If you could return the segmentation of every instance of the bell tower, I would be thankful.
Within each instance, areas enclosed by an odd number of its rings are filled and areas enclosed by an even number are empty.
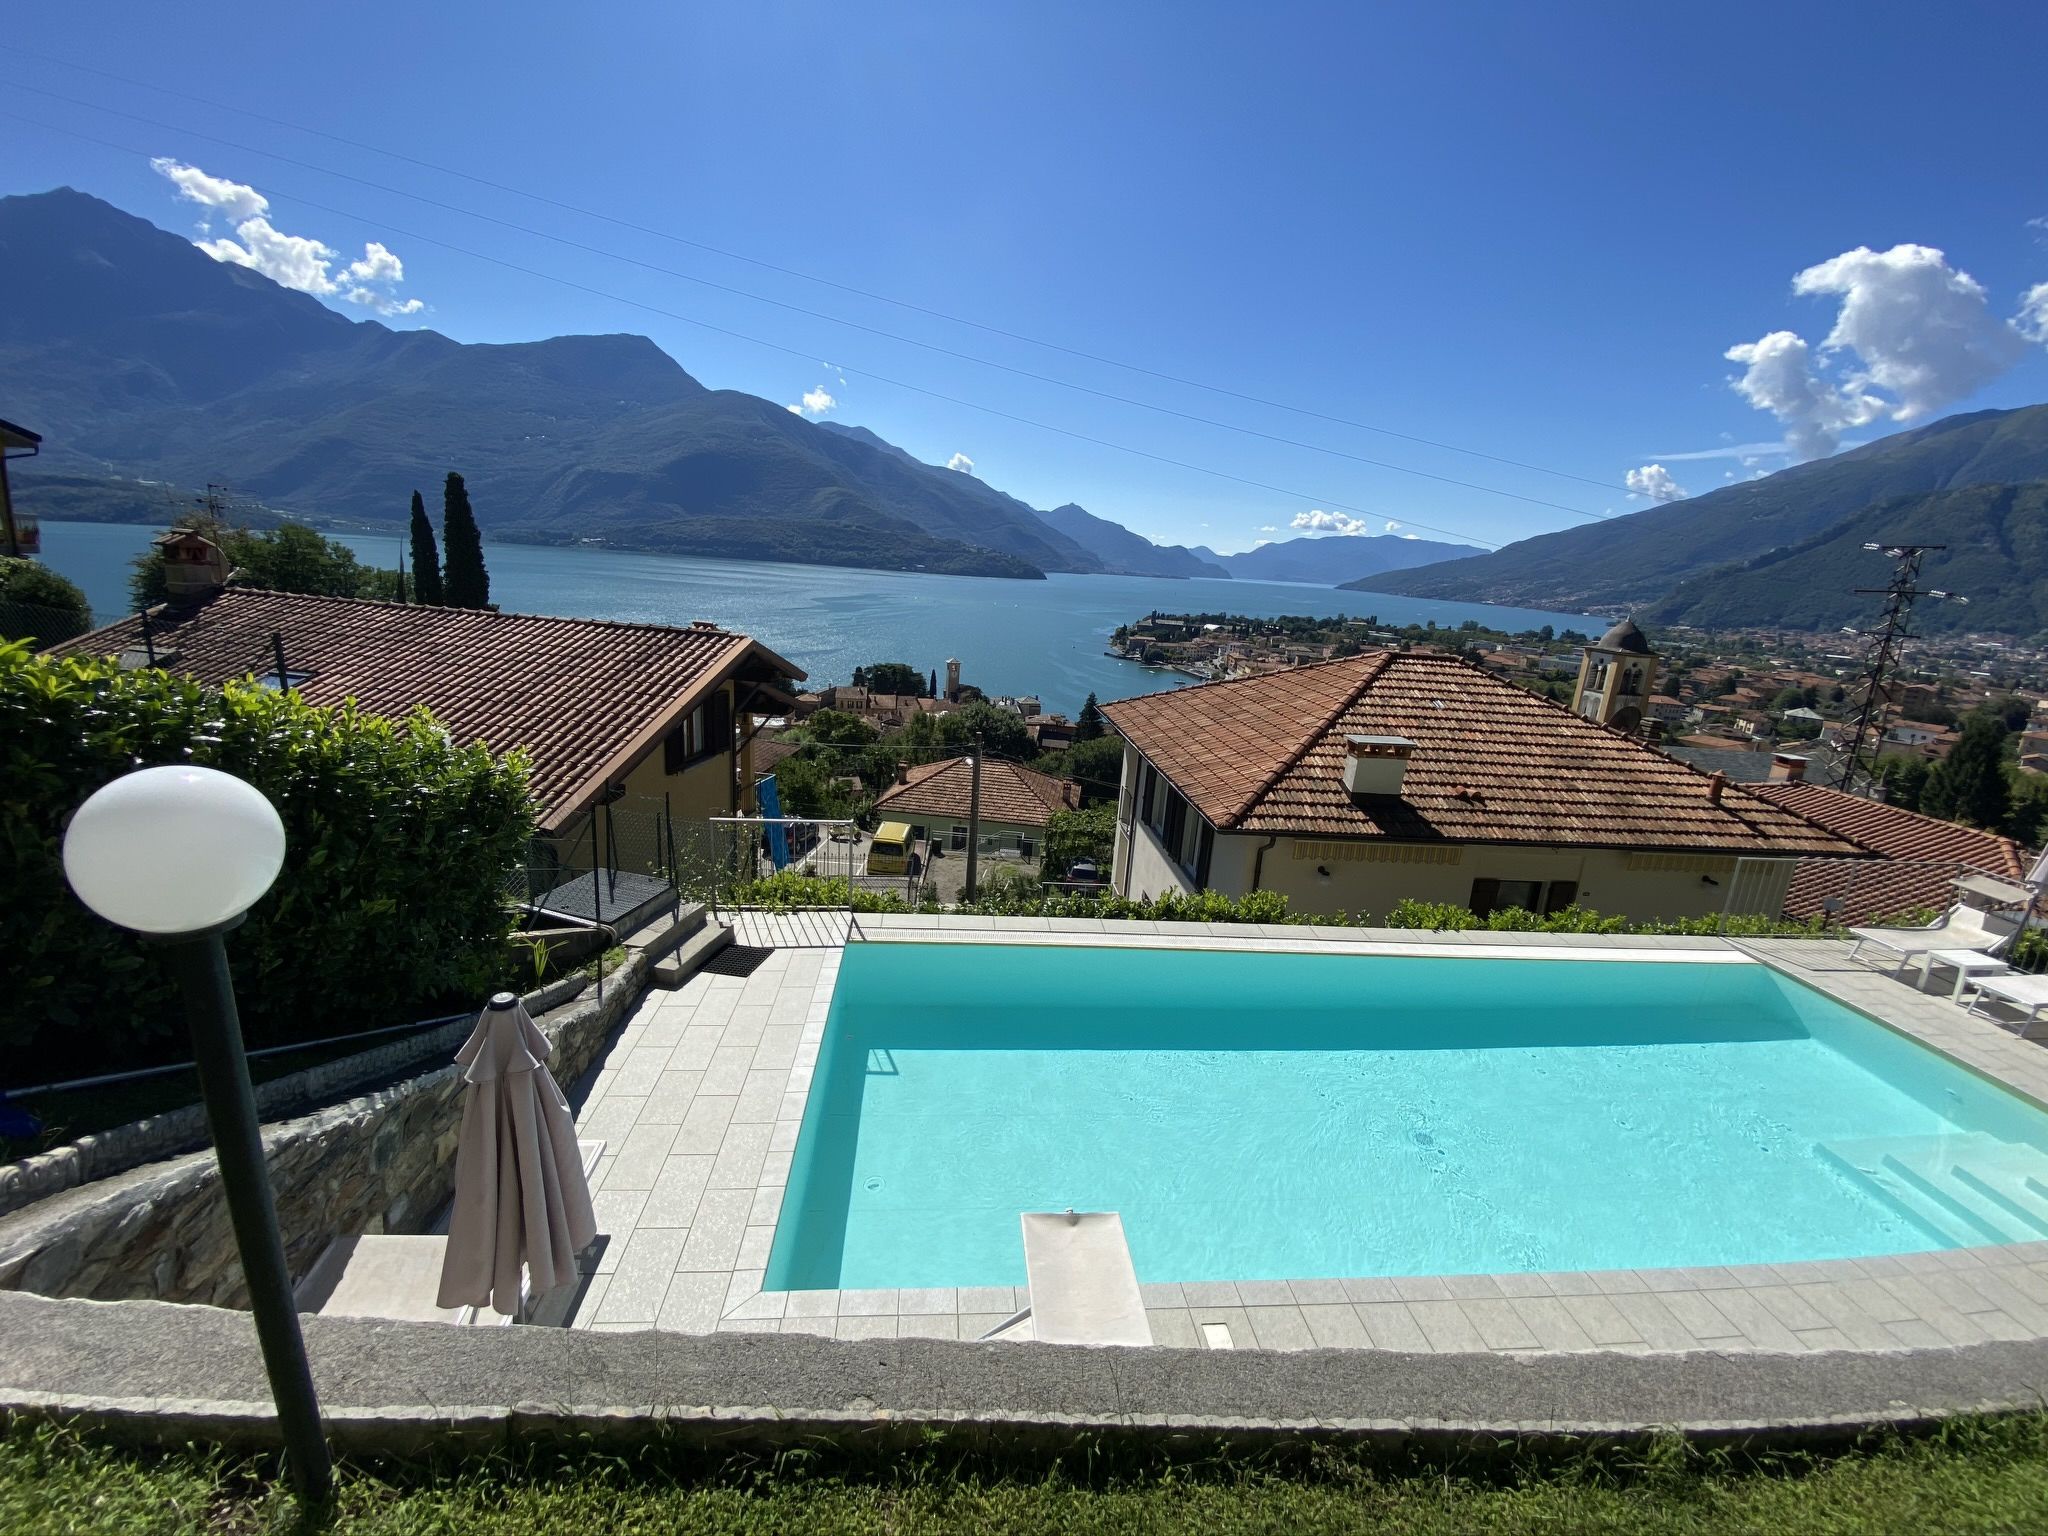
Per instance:
[[[1609,629],[1599,640],[1585,647],[1572,703],[1575,712],[1598,723],[1633,732],[1640,727],[1655,684],[1660,659],[1632,619],[1624,619]]]

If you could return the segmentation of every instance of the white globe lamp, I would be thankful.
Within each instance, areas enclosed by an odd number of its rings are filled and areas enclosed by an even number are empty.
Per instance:
[[[67,879],[83,903],[108,922],[140,933],[164,937],[193,934],[231,924],[268,891],[283,864],[285,833],[274,805],[255,787],[227,773],[190,764],[141,769],[115,780],[95,792],[75,813],[64,839],[63,858]]]
[[[331,1462],[293,1299],[222,935],[270,889],[282,866],[286,836],[276,809],[257,788],[231,775],[192,764],[136,770],[100,788],[77,809],[63,839],[63,864],[73,890],[88,908],[117,927],[163,942],[182,991],[197,1071],[250,1302],[294,1482],[308,1504],[324,1504],[331,1490]]]

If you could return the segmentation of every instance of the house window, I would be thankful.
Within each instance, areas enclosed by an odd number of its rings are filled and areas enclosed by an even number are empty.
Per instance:
[[[673,775],[711,757],[731,752],[733,743],[732,716],[729,697],[723,690],[691,711],[666,737],[664,743],[664,772]]]
[[[1475,915],[1484,918],[1497,911],[1518,908],[1532,912],[1542,912],[1545,890],[1543,882],[1478,879],[1473,882],[1468,905]]]

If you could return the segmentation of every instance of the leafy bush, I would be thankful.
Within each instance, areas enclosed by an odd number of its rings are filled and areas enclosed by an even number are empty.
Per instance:
[[[179,1058],[187,1053],[161,953],[91,915],[68,890],[61,869],[61,835],[71,813],[94,789],[137,767],[190,761],[233,773],[259,787],[279,809],[288,839],[285,866],[272,890],[227,939],[251,1047],[401,1023],[444,1003],[466,1003],[504,971],[512,914],[502,900],[504,876],[521,859],[533,821],[523,757],[494,760],[482,746],[457,746],[424,710],[401,722],[362,714],[351,705],[323,708],[243,682],[218,691],[157,670],[126,671],[105,660],[35,658],[20,644],[0,645],[0,975],[0,1034],[8,1079],[18,1083]]]
[[[1498,910],[1482,918],[1461,905],[1403,899],[1373,925],[1390,928],[1468,931],[1689,935],[1739,937],[1819,937],[1842,931],[1830,928],[1824,919],[1794,920],[1752,914],[1716,915],[1674,919],[1633,921],[1575,905],[1544,916],[1517,907]]]
[[[1074,861],[1087,859],[1094,860],[1100,868],[1107,865],[1112,855],[1115,841],[1115,805],[1106,803],[1081,810],[1053,811],[1048,820],[1044,842],[1043,867],[1046,878],[1065,879]]]
[[[792,869],[749,881],[741,881],[730,891],[729,900],[735,905],[784,912],[814,908],[845,908],[849,906],[849,881],[844,877],[815,877]],[[850,893],[850,907],[855,912],[902,912],[910,910],[904,898],[893,891],[853,888]]]
[[[86,632],[93,628],[91,610],[82,590],[70,580],[33,559],[0,557],[0,639],[15,638],[27,640],[34,646],[50,645]]]
[[[1191,893],[1163,893],[1155,898],[1134,900],[1107,893],[1096,895],[1047,892],[1041,887],[1035,891],[985,890],[973,901],[960,903],[954,910],[969,914],[1008,916],[1088,917],[1117,920],[1268,924],[1340,923],[1342,918],[1290,913],[1286,896],[1266,890],[1235,899],[1210,890]]]

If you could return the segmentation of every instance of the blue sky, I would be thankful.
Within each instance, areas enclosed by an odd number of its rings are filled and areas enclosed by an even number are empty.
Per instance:
[[[331,7],[118,4],[38,8],[10,20],[0,132],[0,192],[73,184],[172,229],[236,241],[249,201],[192,180],[213,206],[182,199],[153,156],[256,190],[280,261],[324,242],[336,308],[353,288],[464,341],[595,331],[647,332],[701,380],[794,403],[822,389],[832,419],[868,426],[933,463],[963,454],[983,479],[1043,507],[1072,499],[1155,538],[1240,549],[1312,522],[1500,542],[1585,519],[1493,491],[1597,513],[1645,505],[1624,484],[1699,493],[1789,459],[1739,446],[1788,442],[1806,456],[1955,411],[2048,399],[2048,297],[2048,224],[2037,98],[2048,11],[2021,5],[1178,6],[386,5]],[[1207,392],[820,285],[315,135],[312,128],[835,282],[1180,378],[1583,477],[1563,478]],[[628,258],[1093,389],[1338,451],[1325,453],[1126,405],[770,306],[616,258]],[[780,352],[621,301],[690,317],[788,349]],[[1444,484],[1339,453],[1489,487]],[[579,250],[474,215],[581,242]]]

